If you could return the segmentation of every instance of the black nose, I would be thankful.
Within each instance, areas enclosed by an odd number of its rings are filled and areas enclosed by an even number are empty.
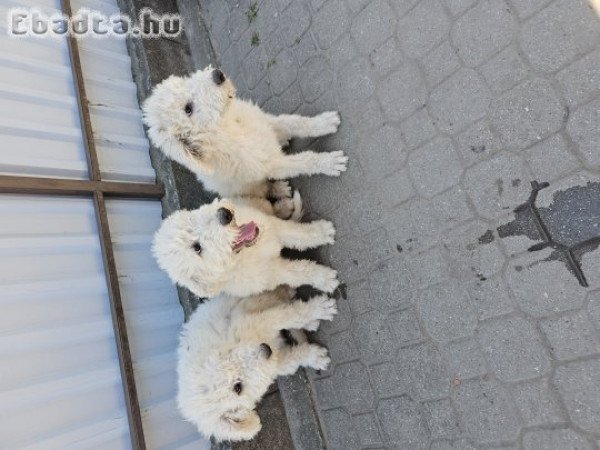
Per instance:
[[[217,212],[217,216],[219,221],[221,225],[226,225],[230,224],[233,219],[233,214],[229,209],[225,208],[219,208]]]
[[[264,343],[263,342],[260,346],[267,360],[268,359],[270,358],[272,354],[272,350],[270,346],[268,344]]]
[[[212,77],[215,84],[220,85],[226,80],[224,73],[219,69],[214,69],[212,73]]]

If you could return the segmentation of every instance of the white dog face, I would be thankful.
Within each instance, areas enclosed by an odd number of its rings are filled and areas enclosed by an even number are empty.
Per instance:
[[[221,70],[208,67],[187,77],[172,76],[157,85],[143,105],[144,122],[148,127],[148,134],[153,143],[172,159],[199,172],[212,173],[209,150],[203,146],[203,136],[209,131],[216,128],[223,113],[235,95],[235,88],[231,80],[226,77]]]
[[[177,211],[163,221],[154,238],[153,253],[160,267],[167,272],[173,281],[186,287],[199,296],[213,296],[221,291],[224,276],[232,266],[234,257],[246,247],[253,246],[258,239],[260,231],[255,222],[237,223],[235,207],[229,201],[217,199],[211,203],[192,211]]]
[[[272,355],[272,349],[266,344],[254,343],[216,350],[207,355],[204,346],[196,349],[192,342],[187,346],[180,346],[178,371],[179,375],[178,405],[184,417],[196,424],[200,431],[208,436],[212,434],[218,439],[231,439],[235,437],[246,439],[252,437],[260,428],[260,420],[254,408],[265,393],[275,378],[273,374],[274,366],[269,361]]]

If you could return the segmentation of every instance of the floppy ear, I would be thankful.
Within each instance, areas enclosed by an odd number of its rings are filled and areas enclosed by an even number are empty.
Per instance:
[[[246,410],[235,411],[231,413],[227,412],[221,416],[221,421],[227,431],[227,439],[234,441],[241,440],[247,440],[251,439],[260,431],[262,427],[260,419],[255,410],[244,409]]]

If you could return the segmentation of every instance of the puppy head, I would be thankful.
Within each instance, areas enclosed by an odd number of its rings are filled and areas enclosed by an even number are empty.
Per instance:
[[[204,145],[207,132],[216,128],[223,113],[235,95],[235,88],[232,82],[218,69],[209,66],[187,77],[171,76],[156,86],[143,105],[143,119],[148,128],[148,133],[153,144],[159,148],[170,158],[184,165],[195,172],[211,173],[210,155],[208,147]]]
[[[225,276],[230,270],[237,254],[245,248],[255,244],[259,235],[259,229],[255,222],[241,223],[236,222],[236,210],[229,201],[216,199],[213,203],[205,205],[194,211],[177,211],[164,220],[154,237],[152,252],[160,267],[167,272],[173,281],[188,288],[197,295],[203,297],[211,297],[222,291]]]
[[[261,427],[260,419],[254,409],[274,379],[272,366],[270,362],[272,350],[267,344],[253,343],[226,348],[218,349],[206,354],[204,349],[194,348],[193,344],[180,346],[178,367],[179,383],[177,399],[179,408],[183,416],[197,426],[200,432],[208,436],[212,435],[219,440],[244,440],[253,438]]]

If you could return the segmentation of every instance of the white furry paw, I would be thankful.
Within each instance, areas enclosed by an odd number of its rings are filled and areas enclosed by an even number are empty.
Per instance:
[[[331,361],[328,355],[328,352],[326,348],[313,344],[310,347],[310,351],[305,362],[305,365],[312,368],[316,370],[325,370],[329,365]]]
[[[321,245],[333,244],[335,241],[335,228],[332,222],[323,220],[312,221],[311,225],[314,229],[315,234],[322,243]]]
[[[338,176],[347,169],[348,157],[344,155],[343,151],[335,151],[321,154],[320,155],[321,158],[319,167],[321,173],[331,176]]]
[[[311,314],[312,317],[317,320],[322,320],[331,321],[337,313],[336,299],[323,296],[313,297],[313,298],[309,300],[309,304],[313,307]]]
[[[286,220],[298,221],[302,218],[303,212],[303,205],[301,197],[299,191],[295,191],[291,198],[281,198],[273,204],[273,209],[276,216],[281,219]]]
[[[274,199],[278,199],[291,198],[292,196],[292,188],[287,180],[278,180],[272,182],[269,192],[269,196]]]
[[[337,276],[337,271],[333,269],[323,266],[321,266],[322,270],[321,269],[311,284],[316,288],[324,292],[328,293],[332,293],[338,287],[339,283]]]
[[[311,123],[313,131],[311,134],[316,137],[335,133],[337,130],[341,122],[339,113],[336,111],[327,111],[316,116],[312,118]]]
[[[320,325],[320,320],[315,320],[308,323],[304,326],[304,329],[308,331],[317,331]]]

